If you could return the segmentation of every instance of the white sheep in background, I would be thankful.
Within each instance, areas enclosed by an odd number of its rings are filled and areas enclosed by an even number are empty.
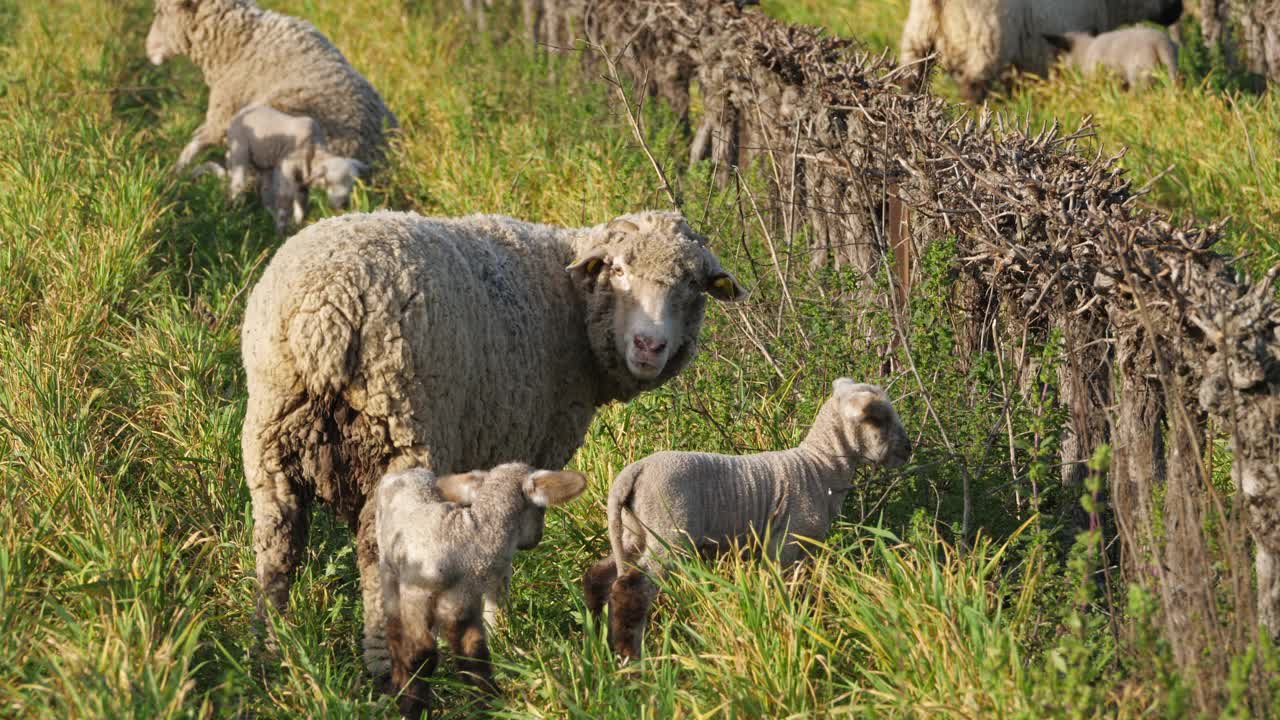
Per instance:
[[[616,477],[608,496],[608,526],[612,554],[593,565],[583,578],[587,607],[597,616],[608,603],[610,643],[623,658],[639,658],[647,615],[657,591],[654,579],[664,576],[668,556],[673,548],[688,547],[707,557],[757,539],[770,541],[764,552],[784,565],[795,562],[803,552],[798,538],[824,539],[840,512],[857,466],[867,462],[892,468],[905,462],[911,453],[910,439],[883,389],[843,378],[834,381],[832,391],[802,443],[794,449],[739,456],[694,452],[659,452],[628,466]]]
[[[247,105],[261,104],[285,113],[313,118],[323,128],[330,152],[336,156],[353,158],[372,167],[383,157],[388,133],[399,125],[375,89],[315,27],[304,20],[261,9],[249,0],[155,0],[155,17],[145,44],[148,59],[157,66],[173,56],[186,55],[201,68],[210,94],[205,120],[182,152],[175,167],[185,169],[203,149],[222,143],[232,118]]]
[[[1177,81],[1177,47],[1166,32],[1148,27],[1131,27],[1096,35],[1072,32],[1061,35],[1045,35],[1046,40],[1054,47],[1062,51],[1063,62],[1082,71],[1086,77],[1091,77],[1102,67],[1118,74],[1129,88],[1140,88],[1149,84],[1156,70],[1163,66],[1172,83]]]
[[[585,490],[587,478],[579,472],[538,470],[522,463],[508,463],[495,468],[439,478],[423,468],[388,474],[379,484],[377,495],[379,561],[387,644],[391,660],[393,688],[400,693],[399,705],[402,716],[416,718],[429,708],[430,690],[426,679],[438,663],[435,632],[446,636],[463,679],[491,693],[494,689],[483,611],[486,599],[507,594],[515,551],[534,548],[542,539],[546,507],[565,504]]]
[[[899,47],[900,61],[904,64],[916,62],[936,51],[940,65],[955,77],[965,98],[972,102],[981,102],[992,83],[1010,66],[1044,76],[1053,60],[1053,51],[1043,35],[1082,31],[1098,33],[1133,23],[1150,20],[1163,25],[1174,24],[1182,14],[1183,0],[912,0]]]
[[[290,115],[268,107],[254,104],[242,109],[230,122],[227,132],[227,168],[229,195],[234,198],[246,189],[250,172],[257,176],[264,205],[271,212],[278,231],[282,232],[291,222],[300,224],[305,214],[306,195],[310,186],[325,187],[332,208],[346,207],[356,178],[368,168],[358,160],[333,155],[328,151],[323,130],[317,122],[309,117]]]
[[[303,555],[311,499],[329,502],[355,532],[364,603],[366,665],[377,678],[387,672],[371,494],[381,475],[392,470],[420,466],[442,474],[518,460],[543,468],[561,468],[580,445],[598,406],[660,386],[684,368],[695,355],[708,294],[728,302],[745,293],[677,212],[647,212],[625,215],[605,225],[571,229],[528,223],[497,215],[442,219],[386,211],[326,218],[295,234],[279,249],[248,299],[241,344],[249,395],[242,437],[245,473],[254,508],[254,544],[263,599],[283,609],[294,572]]]

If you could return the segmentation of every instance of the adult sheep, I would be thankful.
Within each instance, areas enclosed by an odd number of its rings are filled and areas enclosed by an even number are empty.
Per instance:
[[[420,466],[442,475],[516,460],[552,470],[563,466],[580,445],[598,406],[661,386],[694,357],[708,294],[725,302],[740,299],[745,292],[678,213],[652,211],[622,216],[605,225],[570,230],[493,215],[444,220],[388,211],[327,218],[294,235],[277,252],[249,297],[241,337],[249,396],[242,438],[246,480],[253,501],[256,568],[263,598],[282,610],[307,538],[309,505],[318,496],[354,529],[364,606],[366,667],[381,679],[390,669],[383,635],[373,492],[383,473]]]
[[[1009,65],[1044,77],[1054,58],[1054,51],[1043,36],[1076,31],[1100,33],[1128,24],[1150,20],[1166,26],[1178,21],[1183,8],[1181,0],[940,0],[912,0],[900,43],[900,59],[903,64],[916,62],[935,51],[942,67],[956,78],[962,95],[971,102],[981,102],[992,83]]]
[[[206,117],[178,158],[177,170],[186,168],[203,149],[222,143],[232,118],[247,105],[260,104],[288,114],[312,117],[322,128],[331,153],[372,165],[384,156],[387,132],[399,125],[373,86],[353,68],[339,50],[312,25],[304,20],[261,9],[250,0],[155,0],[155,17],[146,41],[147,58],[157,66],[173,56],[186,55],[201,69],[210,92]]]

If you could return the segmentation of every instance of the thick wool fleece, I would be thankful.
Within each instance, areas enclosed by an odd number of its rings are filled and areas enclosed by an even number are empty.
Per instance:
[[[608,519],[611,545],[619,577],[639,555],[644,570],[661,574],[661,563],[654,558],[666,554],[664,545],[679,546],[687,544],[708,555],[727,549],[729,545],[769,537],[768,553],[786,565],[797,560],[802,549],[794,536],[823,539],[841,510],[857,465],[868,462],[899,464],[910,452],[910,441],[882,389],[842,380],[820,410],[809,432],[798,448],[741,456],[693,452],[658,452],[623,469],[609,490]],[[875,398],[867,407],[873,421],[852,420],[846,411],[852,394],[865,392]]]
[[[624,216],[629,233],[605,226],[567,230],[493,215],[438,220],[409,213],[381,212],[333,217],[303,229],[280,248],[249,297],[241,340],[249,397],[242,439],[246,478],[254,503],[254,541],[264,598],[282,608],[305,542],[307,510],[313,496],[331,504],[355,528],[365,607],[367,661],[375,672],[384,669],[373,503],[366,502],[383,472],[421,465],[441,474],[518,460],[549,469],[561,468],[580,445],[597,406],[656,387],[680,371],[695,354],[705,306],[704,286],[720,270],[717,260],[677,214],[653,212]],[[577,279],[565,266],[594,250],[632,258],[632,273],[665,280],[681,310],[681,331],[664,371],[653,379],[638,380],[626,368],[614,338],[616,296],[603,281]]]
[[[1064,57],[1067,63],[1080,69],[1089,77],[1104,68],[1114,71],[1131,87],[1139,87],[1148,83],[1157,69],[1163,67],[1171,80],[1177,80],[1177,47],[1166,32],[1148,27],[1130,27],[1093,36],[1082,33],[1067,33],[1062,37],[1068,51]]]
[[[323,128],[330,153],[372,164],[384,157],[386,130],[398,127],[397,121],[373,86],[352,67],[340,51],[312,25],[304,20],[259,8],[249,0],[198,0],[191,21],[179,30],[186,37],[169,39],[175,48],[181,48],[200,67],[209,88],[209,102],[205,122],[200,131],[206,146],[221,143],[232,117],[247,104],[263,104],[289,114],[312,117]],[[185,0],[157,0],[157,5],[176,5]]]
[[[937,0],[912,0],[899,44],[902,63],[914,62],[936,51],[941,65],[954,76],[969,99],[980,100],[986,89],[1008,66],[1045,76],[1055,53],[1042,35],[1078,31],[1101,32],[1140,21],[1151,20],[1167,25],[1176,22],[1182,11],[1182,0]]]

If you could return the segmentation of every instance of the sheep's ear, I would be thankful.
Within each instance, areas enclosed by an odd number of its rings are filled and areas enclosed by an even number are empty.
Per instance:
[[[437,480],[437,487],[441,494],[447,501],[465,505],[472,504],[480,487],[484,480],[486,473],[479,471],[450,475],[442,477]]]
[[[572,471],[555,471],[539,470],[531,475],[526,485],[526,495],[532,503],[541,507],[561,505],[575,498],[585,490],[588,480],[583,473]]]
[[[720,301],[729,302],[735,302],[744,299],[748,293],[731,274],[722,270],[717,270],[711,274],[708,280],[706,290],[708,294]]]
[[[577,258],[564,269],[577,279],[591,279],[596,277],[599,273],[609,262],[606,249],[602,247],[597,247],[591,249]]]

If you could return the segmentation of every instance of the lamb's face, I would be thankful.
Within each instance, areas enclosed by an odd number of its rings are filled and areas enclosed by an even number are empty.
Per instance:
[[[447,500],[465,505],[498,507],[514,509],[514,515],[503,521],[503,527],[516,549],[524,550],[536,547],[541,541],[545,524],[546,507],[566,503],[581,493],[587,484],[585,475],[572,471],[557,471],[539,470],[523,463],[507,463],[486,471],[477,471],[440,478],[437,486]]]
[[[352,158],[323,155],[317,154],[317,160],[313,163],[308,185],[325,189],[330,207],[337,209],[345,208],[348,204],[356,179],[367,171],[368,165]]]
[[[195,0],[156,0],[154,19],[146,40],[146,52],[149,62],[158,66],[168,59],[185,54],[189,51],[190,43],[187,31],[195,15]]]
[[[860,449],[864,457],[871,463],[886,467],[902,466],[910,457],[912,446],[907,432],[884,390],[874,385],[857,383],[847,378],[841,378],[834,382],[833,391],[841,401],[841,412],[854,445]]]
[[[589,334],[592,347],[603,368],[625,372],[644,386],[655,386],[678,373],[692,358],[703,319],[706,294],[728,302],[741,299],[746,293],[732,276],[723,270],[700,238],[674,213],[643,213],[620,217],[598,231],[599,243],[579,256],[568,268],[587,295]]]

